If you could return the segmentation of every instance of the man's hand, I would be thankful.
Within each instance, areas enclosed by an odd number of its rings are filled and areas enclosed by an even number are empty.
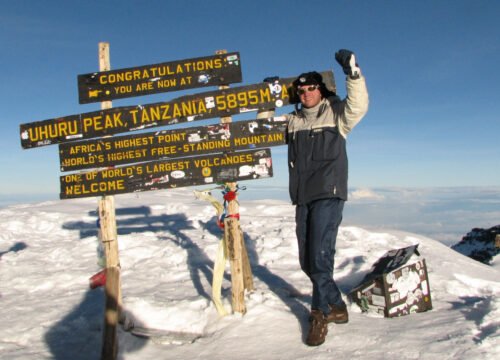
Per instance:
[[[361,72],[359,67],[356,61],[354,53],[351,50],[341,49],[335,54],[335,58],[337,62],[341,65],[343,70],[346,75],[351,77],[351,78],[355,79],[359,78]]]

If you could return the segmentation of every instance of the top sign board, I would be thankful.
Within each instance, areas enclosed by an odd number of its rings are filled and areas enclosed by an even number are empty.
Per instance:
[[[182,60],[122,69],[78,75],[79,104],[105,101],[115,99],[194,88],[224,85],[241,82],[242,78],[240,56],[238,52]]]

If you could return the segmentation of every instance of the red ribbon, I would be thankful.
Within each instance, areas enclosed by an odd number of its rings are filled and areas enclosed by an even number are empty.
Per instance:
[[[228,202],[236,199],[236,192],[232,191],[229,191],[223,195],[224,200],[228,201]]]
[[[239,220],[240,218],[240,214],[238,213],[236,214],[234,214],[222,216],[222,217],[217,219],[217,225],[220,227],[218,228],[224,229],[224,218],[235,218]]]

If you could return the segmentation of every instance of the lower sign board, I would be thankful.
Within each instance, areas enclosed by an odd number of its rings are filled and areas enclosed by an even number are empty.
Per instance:
[[[284,145],[287,125],[287,119],[283,116],[271,118],[241,121],[229,123],[154,132],[122,136],[111,137],[85,141],[60,144],[59,148],[61,172],[112,166],[163,159],[250,149]]]
[[[98,137],[148,128],[232,115],[252,111],[278,108],[294,102],[295,96],[291,90],[291,85],[295,78],[277,79],[271,83],[263,83],[189,95],[166,102],[124,107],[120,107],[41,121],[20,125],[21,144],[23,148],[30,148]],[[329,71],[322,73],[324,81],[329,84],[333,83],[333,73]]]
[[[198,185],[238,181],[272,177],[272,162],[270,148],[255,150],[185,158],[173,160],[156,161],[84,173],[65,175],[60,177],[61,192],[59,198],[64,199],[88,197],[183,187]]]

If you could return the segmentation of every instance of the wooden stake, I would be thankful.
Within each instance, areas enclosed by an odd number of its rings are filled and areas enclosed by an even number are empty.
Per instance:
[[[240,235],[238,219],[227,217],[224,220],[225,238],[227,255],[230,263],[232,289],[232,308],[234,312],[238,312],[243,314],[246,313],[246,308],[244,300],[244,284],[242,258],[242,248],[244,245]]]
[[[116,220],[114,200],[114,196],[103,196],[99,203],[99,214],[102,239],[106,260],[105,313],[101,359],[106,360],[115,360],[118,352],[117,327],[121,306],[120,266],[119,261]],[[99,71],[110,71],[109,43],[101,42],[99,45]],[[101,103],[101,109],[108,109],[112,107],[111,101],[106,101]]]

